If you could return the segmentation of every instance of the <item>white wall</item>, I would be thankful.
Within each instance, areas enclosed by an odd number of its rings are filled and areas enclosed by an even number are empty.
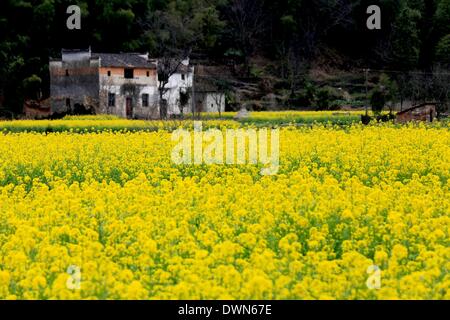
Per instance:
[[[164,96],[168,103],[168,115],[177,115],[181,113],[179,105],[180,97],[180,90],[192,90],[193,78],[194,72],[190,72],[185,74],[185,78],[183,81],[181,73],[176,73],[171,76],[167,85],[166,86],[167,91]],[[190,111],[190,102],[185,108],[184,112],[186,113]]]
[[[90,49],[89,51],[69,52],[62,52],[62,61],[65,63],[70,63],[82,61],[89,61],[91,58],[91,54]]]
[[[145,118],[152,118],[159,117],[158,92],[155,82],[149,78],[145,78],[125,79],[120,76],[115,76],[114,74],[110,76],[104,75],[100,75],[100,108],[99,113],[114,114],[126,118],[126,101],[127,95],[124,95],[121,91],[122,85],[128,83],[133,84],[136,90],[135,94],[130,97],[133,99],[132,106],[133,104],[133,113],[132,117]],[[115,107],[109,107],[108,105],[108,93],[115,93]],[[149,94],[149,107],[143,107],[142,105],[142,94]]]
[[[207,93],[206,95],[204,112],[224,112],[225,110],[225,94],[215,93]]]
[[[134,84],[138,91],[133,97],[133,116],[143,118],[150,118],[159,117],[159,94],[157,85],[160,84],[152,77],[137,77],[134,79],[124,79],[124,77],[113,73],[110,77],[100,74],[100,112],[105,113],[116,114],[122,117],[126,117],[126,96],[122,95],[121,88],[123,84],[127,83]],[[181,112],[179,105],[181,90],[186,91],[187,89],[191,93],[194,77],[194,72],[189,72],[182,77],[182,73],[176,73],[171,76],[166,87],[167,91],[164,96],[168,103],[168,116],[175,115],[179,115]],[[212,93],[206,93],[203,102],[203,112],[225,112],[225,94]],[[115,107],[108,107],[108,92],[116,94],[116,103]],[[142,107],[142,94],[149,94],[149,107]],[[191,101],[185,107],[183,111],[187,113],[191,112]]]

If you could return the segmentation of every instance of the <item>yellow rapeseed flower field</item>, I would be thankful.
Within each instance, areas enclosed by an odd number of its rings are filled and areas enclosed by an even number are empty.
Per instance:
[[[257,165],[174,165],[171,160],[171,133],[164,130],[152,132],[104,132],[4,133],[0,135],[0,299],[450,299],[450,243],[449,238],[450,214],[450,131],[448,126],[415,125],[399,127],[391,125],[363,127],[359,125],[337,128],[316,125],[311,128],[281,128],[280,169],[276,176],[261,176]],[[375,264],[381,272],[379,289],[368,287],[369,270]]]

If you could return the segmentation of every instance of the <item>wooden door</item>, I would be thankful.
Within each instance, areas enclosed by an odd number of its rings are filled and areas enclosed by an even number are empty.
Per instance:
[[[126,114],[127,118],[132,118],[133,114],[132,102],[132,98],[131,97],[127,97],[126,100]]]

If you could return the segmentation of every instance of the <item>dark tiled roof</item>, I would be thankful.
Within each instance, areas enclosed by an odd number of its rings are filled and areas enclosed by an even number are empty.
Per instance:
[[[122,53],[118,54],[100,53],[93,53],[92,56],[94,58],[100,58],[100,67],[115,67],[138,68],[152,68],[152,69],[156,68],[154,63],[142,57],[136,53]]]
[[[61,51],[61,53],[79,53],[81,52],[86,53],[90,53],[90,48],[88,49],[68,49],[62,48]]]
[[[192,66],[188,66],[181,64],[178,67],[177,72],[179,73],[186,74],[192,72]]]
[[[195,85],[196,91],[203,92],[220,92],[218,82],[223,81],[229,81],[233,78],[228,69],[222,66],[215,66],[197,65],[195,71]]]
[[[170,63],[170,67],[169,65],[170,70],[174,70],[176,67],[176,73],[187,74],[187,73],[191,73],[193,69],[191,65],[188,65],[188,66],[182,63],[177,60],[171,60]],[[163,68],[165,63],[163,59],[161,59],[159,64],[160,65],[158,66]]]

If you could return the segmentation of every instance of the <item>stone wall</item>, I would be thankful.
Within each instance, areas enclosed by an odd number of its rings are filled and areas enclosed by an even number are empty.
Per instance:
[[[98,61],[87,58],[82,60],[71,59],[59,61],[50,61],[50,81],[51,107],[52,113],[56,113],[69,112],[78,107],[83,107],[86,109],[92,108],[97,110],[99,106],[99,82]]]
[[[424,105],[406,110],[397,114],[396,119],[397,123],[404,123],[412,121],[418,121],[431,122],[435,120],[437,116],[436,106],[431,104],[426,104],[428,105]]]

